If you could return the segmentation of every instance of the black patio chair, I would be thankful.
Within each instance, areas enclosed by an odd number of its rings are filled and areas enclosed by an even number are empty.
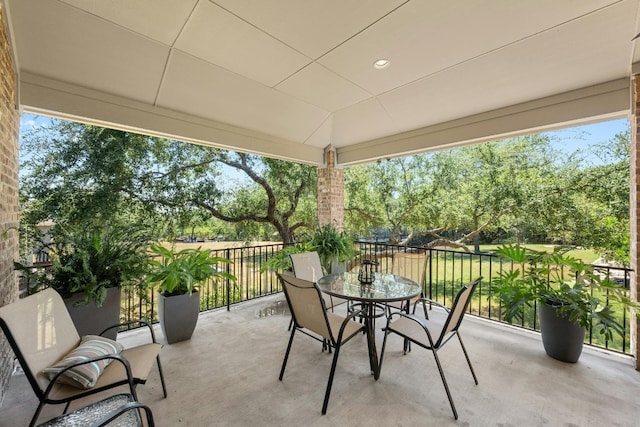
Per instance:
[[[316,340],[327,344],[334,349],[334,353],[321,414],[326,414],[329,399],[335,371],[341,346],[363,330],[364,326],[353,319],[360,314],[356,311],[345,317],[338,315],[327,310],[319,289],[315,283],[287,275],[278,274],[293,318],[293,326],[280,373],[279,380],[282,381],[295,333],[299,331]]]
[[[410,349],[406,342],[415,344],[432,352],[456,421],[458,416],[437,352],[446,345],[453,337],[457,337],[476,385],[478,381],[459,333],[459,328],[464,317],[465,313],[474,291],[481,278],[477,278],[460,289],[450,309],[434,300],[423,299],[424,302],[442,308],[447,315],[441,319],[431,318],[424,319],[413,314],[408,314],[404,312],[395,312],[389,315],[387,322],[381,354],[380,366],[382,366],[387,340],[390,333],[396,333],[405,339],[404,349],[405,355]]]

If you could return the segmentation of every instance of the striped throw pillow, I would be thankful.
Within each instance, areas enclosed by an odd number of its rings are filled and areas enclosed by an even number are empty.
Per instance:
[[[51,380],[61,371],[66,367],[71,364],[87,360],[99,356],[111,354],[118,354],[123,350],[123,346],[119,343],[108,338],[94,335],[87,335],[82,338],[79,345],[62,359],[52,366],[44,369],[43,372]],[[57,379],[59,381],[79,388],[88,389],[93,387],[106,366],[114,360],[112,359],[105,359],[85,364],[74,367],[67,370]]]

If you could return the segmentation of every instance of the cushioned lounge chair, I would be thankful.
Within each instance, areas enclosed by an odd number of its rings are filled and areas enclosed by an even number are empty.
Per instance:
[[[155,361],[161,379],[164,397],[167,393],[159,357],[161,344],[157,343],[151,325],[143,321],[130,322],[144,324],[150,332],[150,342],[135,347],[127,348],[116,354],[108,353],[89,358],[85,357],[82,361],[70,364],[49,376],[43,371],[61,363],[70,352],[81,349],[81,339],[60,295],[54,289],[47,289],[0,308],[0,327],[4,333],[30,384],[39,401],[38,406],[29,425],[34,426],[44,404],[66,404],[65,413],[71,401],[99,392],[123,385],[128,385],[130,394],[137,400],[135,389],[137,384],[144,384]],[[87,379],[77,374],[78,368],[99,366],[98,361],[111,361],[96,378],[89,380],[90,386],[87,386]],[[73,378],[85,379],[84,385],[69,385]],[[115,325],[106,330],[119,326]]]

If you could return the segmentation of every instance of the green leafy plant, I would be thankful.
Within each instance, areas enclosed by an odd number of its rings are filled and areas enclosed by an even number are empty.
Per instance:
[[[515,245],[503,245],[494,251],[501,257],[513,263],[513,269],[509,271],[502,270],[492,284],[492,294],[498,296],[504,310],[504,320],[511,323],[514,318],[522,319],[526,307],[532,307],[535,302],[552,305],[557,308],[561,315],[565,315],[572,321],[586,329],[593,325],[608,339],[611,339],[614,331],[622,335],[623,327],[615,320],[614,305],[624,309],[635,308],[637,313],[639,306],[630,299],[625,288],[614,283],[604,274],[600,274],[593,267],[567,254],[568,248],[556,248],[550,253],[536,251]]]
[[[353,242],[344,232],[340,232],[331,224],[326,224],[316,229],[309,242],[309,247],[318,252],[323,266],[326,272],[331,271],[331,266],[334,261],[343,262],[352,258],[358,253],[353,247]]]
[[[222,257],[212,256],[212,250],[208,249],[204,250],[188,248],[176,252],[160,245],[152,245],[150,249],[152,257],[147,262],[148,282],[158,286],[158,291],[166,296],[191,293],[196,290],[198,285],[208,279],[213,280],[225,279],[235,282],[237,277],[220,269],[220,264],[231,264],[232,261]]]
[[[314,251],[318,252],[323,268],[326,272],[330,272],[332,263],[335,261],[343,262],[354,258],[358,253],[353,247],[353,241],[346,236],[344,232],[339,232],[331,223],[318,228],[303,242],[293,245],[286,246],[280,251],[265,262],[260,271],[281,271],[292,270],[292,264],[289,256],[292,254]]]
[[[78,303],[85,304],[94,301],[99,308],[106,297],[108,288],[119,287],[141,280],[144,276],[147,257],[146,251],[148,246],[153,239],[146,229],[135,225],[124,225],[97,227],[78,226],[76,229],[56,224],[51,230],[51,243],[44,244],[50,255],[51,265],[48,269],[35,271],[31,266],[18,262],[14,263],[15,268],[23,272],[35,290],[50,287],[59,292],[64,299],[78,293],[84,293],[84,298]]]
[[[292,263],[290,257],[291,254],[302,253],[312,250],[306,242],[303,242],[299,244],[286,246],[284,247],[274,255],[269,258],[261,267],[261,272],[270,271],[274,271],[278,272],[283,271],[292,271],[293,269]]]

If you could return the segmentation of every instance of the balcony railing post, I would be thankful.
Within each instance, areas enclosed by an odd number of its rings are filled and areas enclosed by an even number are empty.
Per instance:
[[[227,277],[226,282],[226,286],[227,302],[226,307],[227,305],[227,311],[230,311],[231,299],[231,282]],[[231,260],[231,255],[230,250],[228,247],[225,251],[225,257],[226,259]],[[230,263],[226,263],[225,268],[227,273],[230,273]]]

